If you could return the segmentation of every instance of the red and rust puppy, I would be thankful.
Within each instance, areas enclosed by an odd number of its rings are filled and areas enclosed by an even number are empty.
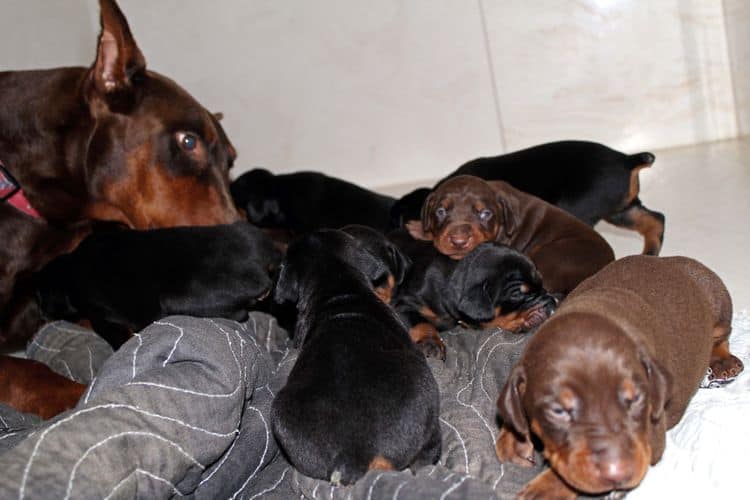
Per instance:
[[[410,234],[417,239],[431,240],[438,251],[454,259],[461,259],[478,245],[486,241],[496,241],[527,255],[534,263],[543,277],[544,288],[552,293],[565,295],[583,280],[614,260],[614,254],[610,246],[595,230],[568,213],[540,199],[522,192],[501,181],[488,182],[473,176],[457,176],[442,183],[430,194],[423,205],[421,221],[413,221],[407,224]]]
[[[526,332],[538,326],[555,310],[556,300],[543,289],[541,276],[531,260],[517,251],[495,242],[487,242],[479,245],[459,262],[439,253],[431,243],[410,238],[408,234],[399,230],[388,234],[411,259],[412,266],[396,295],[394,306],[409,326],[412,339],[423,347],[425,354],[445,358],[445,348],[438,333],[461,325],[471,328],[500,328],[515,332]]]
[[[652,153],[646,152],[628,155],[598,143],[586,141],[559,141],[540,145],[498,156],[478,158],[464,164],[441,181],[460,175],[473,175],[489,181],[505,181],[522,191],[538,197],[572,214],[591,226],[603,219],[617,226],[637,231],[644,236],[644,254],[658,255],[662,245],[665,219],[663,214],[650,210],[643,206],[639,198],[639,171],[653,164],[655,158]],[[419,209],[430,190],[418,189],[400,199],[394,204],[392,218],[397,227],[402,227],[407,220],[419,219]]]
[[[132,35],[125,18],[114,0],[100,0],[101,25],[96,58],[91,67],[9,72],[0,73],[0,159],[5,171],[2,181],[19,189],[14,195],[16,211],[0,214],[21,224],[36,216],[62,231],[90,220],[112,221],[137,229],[184,225],[209,225],[232,222],[240,219],[229,193],[229,169],[237,155],[217,119],[175,82],[146,68],[145,60]],[[14,294],[15,281],[28,270],[24,266],[31,242],[19,238],[2,224],[0,237],[8,247],[0,263],[1,293]],[[80,236],[70,230],[71,247]],[[57,253],[50,249],[49,261]]]
[[[530,340],[500,394],[497,406],[504,423],[496,447],[500,460],[526,465],[533,460],[532,433],[542,441],[544,455],[551,467],[531,481],[521,493],[522,498],[575,498],[578,492],[590,494],[632,489],[640,483],[650,465],[659,461],[665,448],[665,432],[679,421],[709,367],[716,378],[731,379],[743,370],[742,362],[728,351],[728,338],[731,329],[732,303],[724,284],[713,272],[695,260],[683,257],[630,256],[610,264],[573,291],[551,319],[544,323]]]
[[[0,355],[0,402],[10,406],[21,412],[34,414],[44,419],[48,419],[75,406],[87,387],[54,372],[46,365],[37,361]]]
[[[296,303],[299,314],[293,339],[301,349],[286,384],[278,393],[271,407],[271,425],[278,442],[291,463],[305,475],[347,485],[355,481],[370,469],[400,470],[413,465],[426,465],[439,460],[441,445],[438,386],[424,357],[412,342],[405,327],[393,309],[375,295],[372,280],[391,265],[368,250],[350,235],[338,230],[313,232],[293,242],[283,262],[275,291],[275,300]]]

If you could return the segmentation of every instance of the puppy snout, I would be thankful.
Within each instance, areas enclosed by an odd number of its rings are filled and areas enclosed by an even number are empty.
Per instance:
[[[608,457],[599,464],[600,473],[603,480],[611,484],[613,488],[617,488],[630,482],[634,473],[634,466],[628,461]]]
[[[472,231],[470,226],[461,226],[450,232],[449,239],[451,243],[455,248],[462,249],[468,247],[472,243],[473,239]]]

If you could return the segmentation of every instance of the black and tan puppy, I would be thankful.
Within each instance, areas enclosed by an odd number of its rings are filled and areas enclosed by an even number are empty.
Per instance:
[[[528,465],[533,459],[532,433],[542,441],[544,455],[551,467],[531,481],[521,493],[522,498],[575,498],[578,493],[595,494],[635,488],[642,480],[650,465],[659,461],[665,448],[665,432],[679,421],[709,367],[716,378],[729,379],[741,372],[744,365],[727,350],[733,312],[730,297],[721,279],[699,262],[683,257],[632,256],[611,263],[572,292],[551,319],[544,323],[530,340],[500,394],[498,405],[504,424],[496,445],[499,460]]]
[[[395,199],[373,192],[352,183],[317,172],[307,171],[275,175],[267,170],[256,168],[238,177],[229,187],[237,207],[244,210],[249,221],[260,227],[288,231],[293,235],[300,235],[306,232],[327,228],[337,229],[347,224],[362,224],[385,232],[389,225],[390,211]]]
[[[289,460],[301,472],[312,477],[345,484],[353,483],[370,469],[397,470],[436,462],[440,455],[439,394],[437,385],[424,357],[411,341],[406,328],[392,309],[375,295],[372,284],[373,271],[388,269],[389,265],[368,251],[351,236],[341,231],[327,230],[303,236],[292,244],[282,265],[274,295],[276,300],[296,302],[299,314],[294,337],[300,352],[286,384],[273,402],[271,416],[273,432]]]
[[[270,292],[272,285],[271,274],[281,261],[281,255],[264,233],[245,221],[227,225],[171,228],[143,231],[132,230],[97,232],[85,239],[73,253],[59,257],[43,269],[38,276],[38,299],[43,312],[50,319],[88,319],[96,331],[116,348],[126,341],[131,332],[138,331],[157,319],[170,315],[179,314],[207,317],[223,317],[238,320],[244,319],[249,309]]]
[[[412,260],[412,266],[403,284],[399,287],[394,306],[410,327],[410,334],[415,342],[434,346],[425,353],[444,357],[444,347],[438,333],[460,325],[481,329],[497,327],[514,332],[525,332],[538,326],[555,310],[557,300],[542,287],[542,278],[531,260],[522,254],[504,245],[492,242],[480,244],[460,261],[453,260],[437,251],[431,243],[412,239],[404,231],[394,231],[389,235]]]

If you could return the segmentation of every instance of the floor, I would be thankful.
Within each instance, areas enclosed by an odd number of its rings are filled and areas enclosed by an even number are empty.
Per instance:
[[[750,216],[750,137],[742,139],[654,151],[657,160],[652,167],[641,171],[641,199],[645,206],[665,214],[666,219],[663,256],[682,255],[697,259],[715,271],[725,282],[732,296],[735,310],[750,309],[750,266],[745,262],[750,255],[750,228],[747,221]],[[610,243],[618,257],[641,252],[643,241],[639,234],[601,222],[595,227]],[[378,191],[398,197],[418,186],[429,185],[435,180],[429,180],[422,183],[382,187]]]

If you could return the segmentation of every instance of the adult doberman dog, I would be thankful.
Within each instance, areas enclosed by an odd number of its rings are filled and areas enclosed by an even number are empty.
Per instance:
[[[615,261],[577,287],[555,313],[533,336],[499,396],[498,406],[504,425],[496,444],[499,459],[527,466],[534,460],[532,434],[540,439],[551,467],[531,481],[521,493],[522,498],[575,498],[579,492],[597,494],[634,488],[641,482],[650,465],[659,461],[665,448],[665,431],[677,424],[703,377],[717,384],[733,379],[743,370],[743,363],[729,352],[728,339],[731,330],[732,306],[730,295],[718,276],[699,262],[685,257],[661,258],[637,255]]]
[[[18,282],[60,253],[72,250],[85,235],[90,221],[108,221],[139,229],[187,225],[212,225],[240,220],[229,193],[229,169],[237,155],[217,119],[175,82],[148,69],[121,10],[113,0],[100,0],[101,27],[95,60],[90,68],[76,67],[0,73],[0,185],[5,185],[0,219],[0,238],[5,246],[0,259],[0,344],[34,321],[18,321],[19,311],[27,311],[30,297]],[[50,233],[55,232],[55,245],[47,245]],[[29,250],[48,247],[29,258]]]

